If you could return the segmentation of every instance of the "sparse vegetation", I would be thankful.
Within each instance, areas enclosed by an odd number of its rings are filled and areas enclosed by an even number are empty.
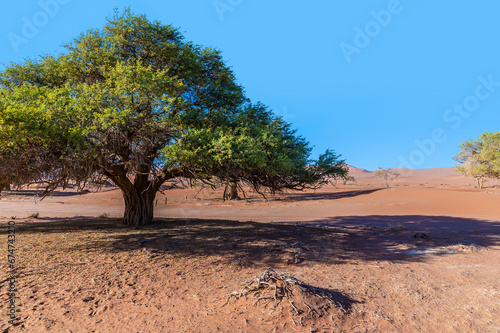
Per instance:
[[[36,212],[31,214],[27,217],[30,218],[38,219],[40,215],[39,212]]]
[[[470,140],[462,143],[459,152],[453,159],[460,164],[454,168],[456,171],[466,176],[474,178],[476,181],[476,186],[481,189],[488,178],[500,178],[500,132],[496,133],[485,133],[475,140]]]
[[[347,185],[350,181],[351,184],[356,184],[357,182],[355,178],[356,177],[351,176],[348,176],[344,177],[343,181],[343,185]]]
[[[408,229],[405,225],[400,222],[396,223],[390,223],[388,227],[385,229],[386,231],[395,232],[404,231],[408,230]]]
[[[375,171],[375,173],[374,173],[376,177],[382,178],[385,180],[386,186],[388,189],[390,187],[390,183],[392,183],[396,178],[400,176],[400,173],[396,172],[391,168],[387,168],[385,169],[379,166],[379,170]]]

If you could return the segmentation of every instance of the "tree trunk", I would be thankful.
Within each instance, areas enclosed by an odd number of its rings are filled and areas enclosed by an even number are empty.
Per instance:
[[[11,189],[10,184],[8,183],[1,183],[0,181],[0,195],[1,197],[1,192],[5,190],[10,191]]]
[[[156,192],[149,190],[143,192],[134,187],[132,188],[122,189],[122,193],[125,201],[125,208],[123,220],[123,224],[129,226],[137,226],[150,224],[153,220],[154,202]]]
[[[235,200],[239,199],[238,192],[238,187],[236,182],[232,182],[227,185],[224,191],[224,201],[229,200]]]
[[[137,226],[151,224],[153,220],[154,205],[157,192],[166,179],[170,179],[183,175],[179,170],[172,170],[153,180],[149,180],[149,169],[147,166],[143,167],[135,177],[133,183],[127,176],[127,171],[123,165],[118,166],[113,166],[103,171],[103,174],[108,177],[111,181],[121,189],[125,204],[125,208],[123,220],[123,224],[129,226]]]
[[[123,224],[129,226],[137,226],[150,224],[153,220],[154,203],[155,195],[161,184],[160,180],[153,185],[148,179],[148,175],[146,174],[137,175],[133,182],[127,177],[127,173],[124,167],[120,166],[104,171],[104,174],[120,188],[124,199],[125,207],[123,220]]]

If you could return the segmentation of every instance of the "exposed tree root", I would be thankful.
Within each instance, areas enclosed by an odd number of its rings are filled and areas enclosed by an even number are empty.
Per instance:
[[[272,269],[267,269],[261,274],[246,282],[243,288],[239,291],[233,292],[227,295],[227,299],[223,306],[227,304],[232,298],[238,299],[243,298],[247,299],[247,296],[252,296],[254,300],[253,305],[258,305],[266,307],[272,302],[271,310],[275,310],[282,302],[286,297],[289,303],[285,303],[292,314],[299,316],[305,312],[310,316],[322,317],[323,311],[316,309],[310,304],[302,302],[305,306],[304,310],[301,310],[298,305],[293,303],[292,298],[300,292],[310,296],[314,296],[325,300],[334,307],[339,309],[344,313],[349,313],[345,305],[339,300],[339,296],[336,292],[329,290],[312,286],[301,281],[290,275],[279,273]]]

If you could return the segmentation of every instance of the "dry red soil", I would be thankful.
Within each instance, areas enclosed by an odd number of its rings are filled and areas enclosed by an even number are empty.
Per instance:
[[[42,192],[32,188],[4,193],[0,201],[0,261],[0,330],[7,332],[500,332],[500,183],[488,182],[485,189],[473,189],[473,180],[454,174],[451,169],[403,171],[400,178],[387,189],[383,181],[366,172],[353,172],[358,183],[340,184],[315,191],[282,194],[265,200],[251,194],[248,200],[221,202],[221,190],[172,189],[158,195],[154,224],[140,229],[118,226],[124,203],[118,189],[109,186],[96,193],[78,194],[72,189],[58,191],[41,201],[37,196]],[[8,221],[15,221],[16,308],[17,320],[15,326],[8,323],[8,295],[10,270],[7,263]]]

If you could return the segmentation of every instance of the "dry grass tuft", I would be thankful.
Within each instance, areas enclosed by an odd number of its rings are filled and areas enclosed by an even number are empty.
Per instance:
[[[27,217],[30,218],[38,219],[40,216],[39,212],[36,212],[31,214]]]
[[[409,229],[407,227],[400,222],[396,223],[390,223],[388,227],[384,230],[391,232],[406,231]]]

